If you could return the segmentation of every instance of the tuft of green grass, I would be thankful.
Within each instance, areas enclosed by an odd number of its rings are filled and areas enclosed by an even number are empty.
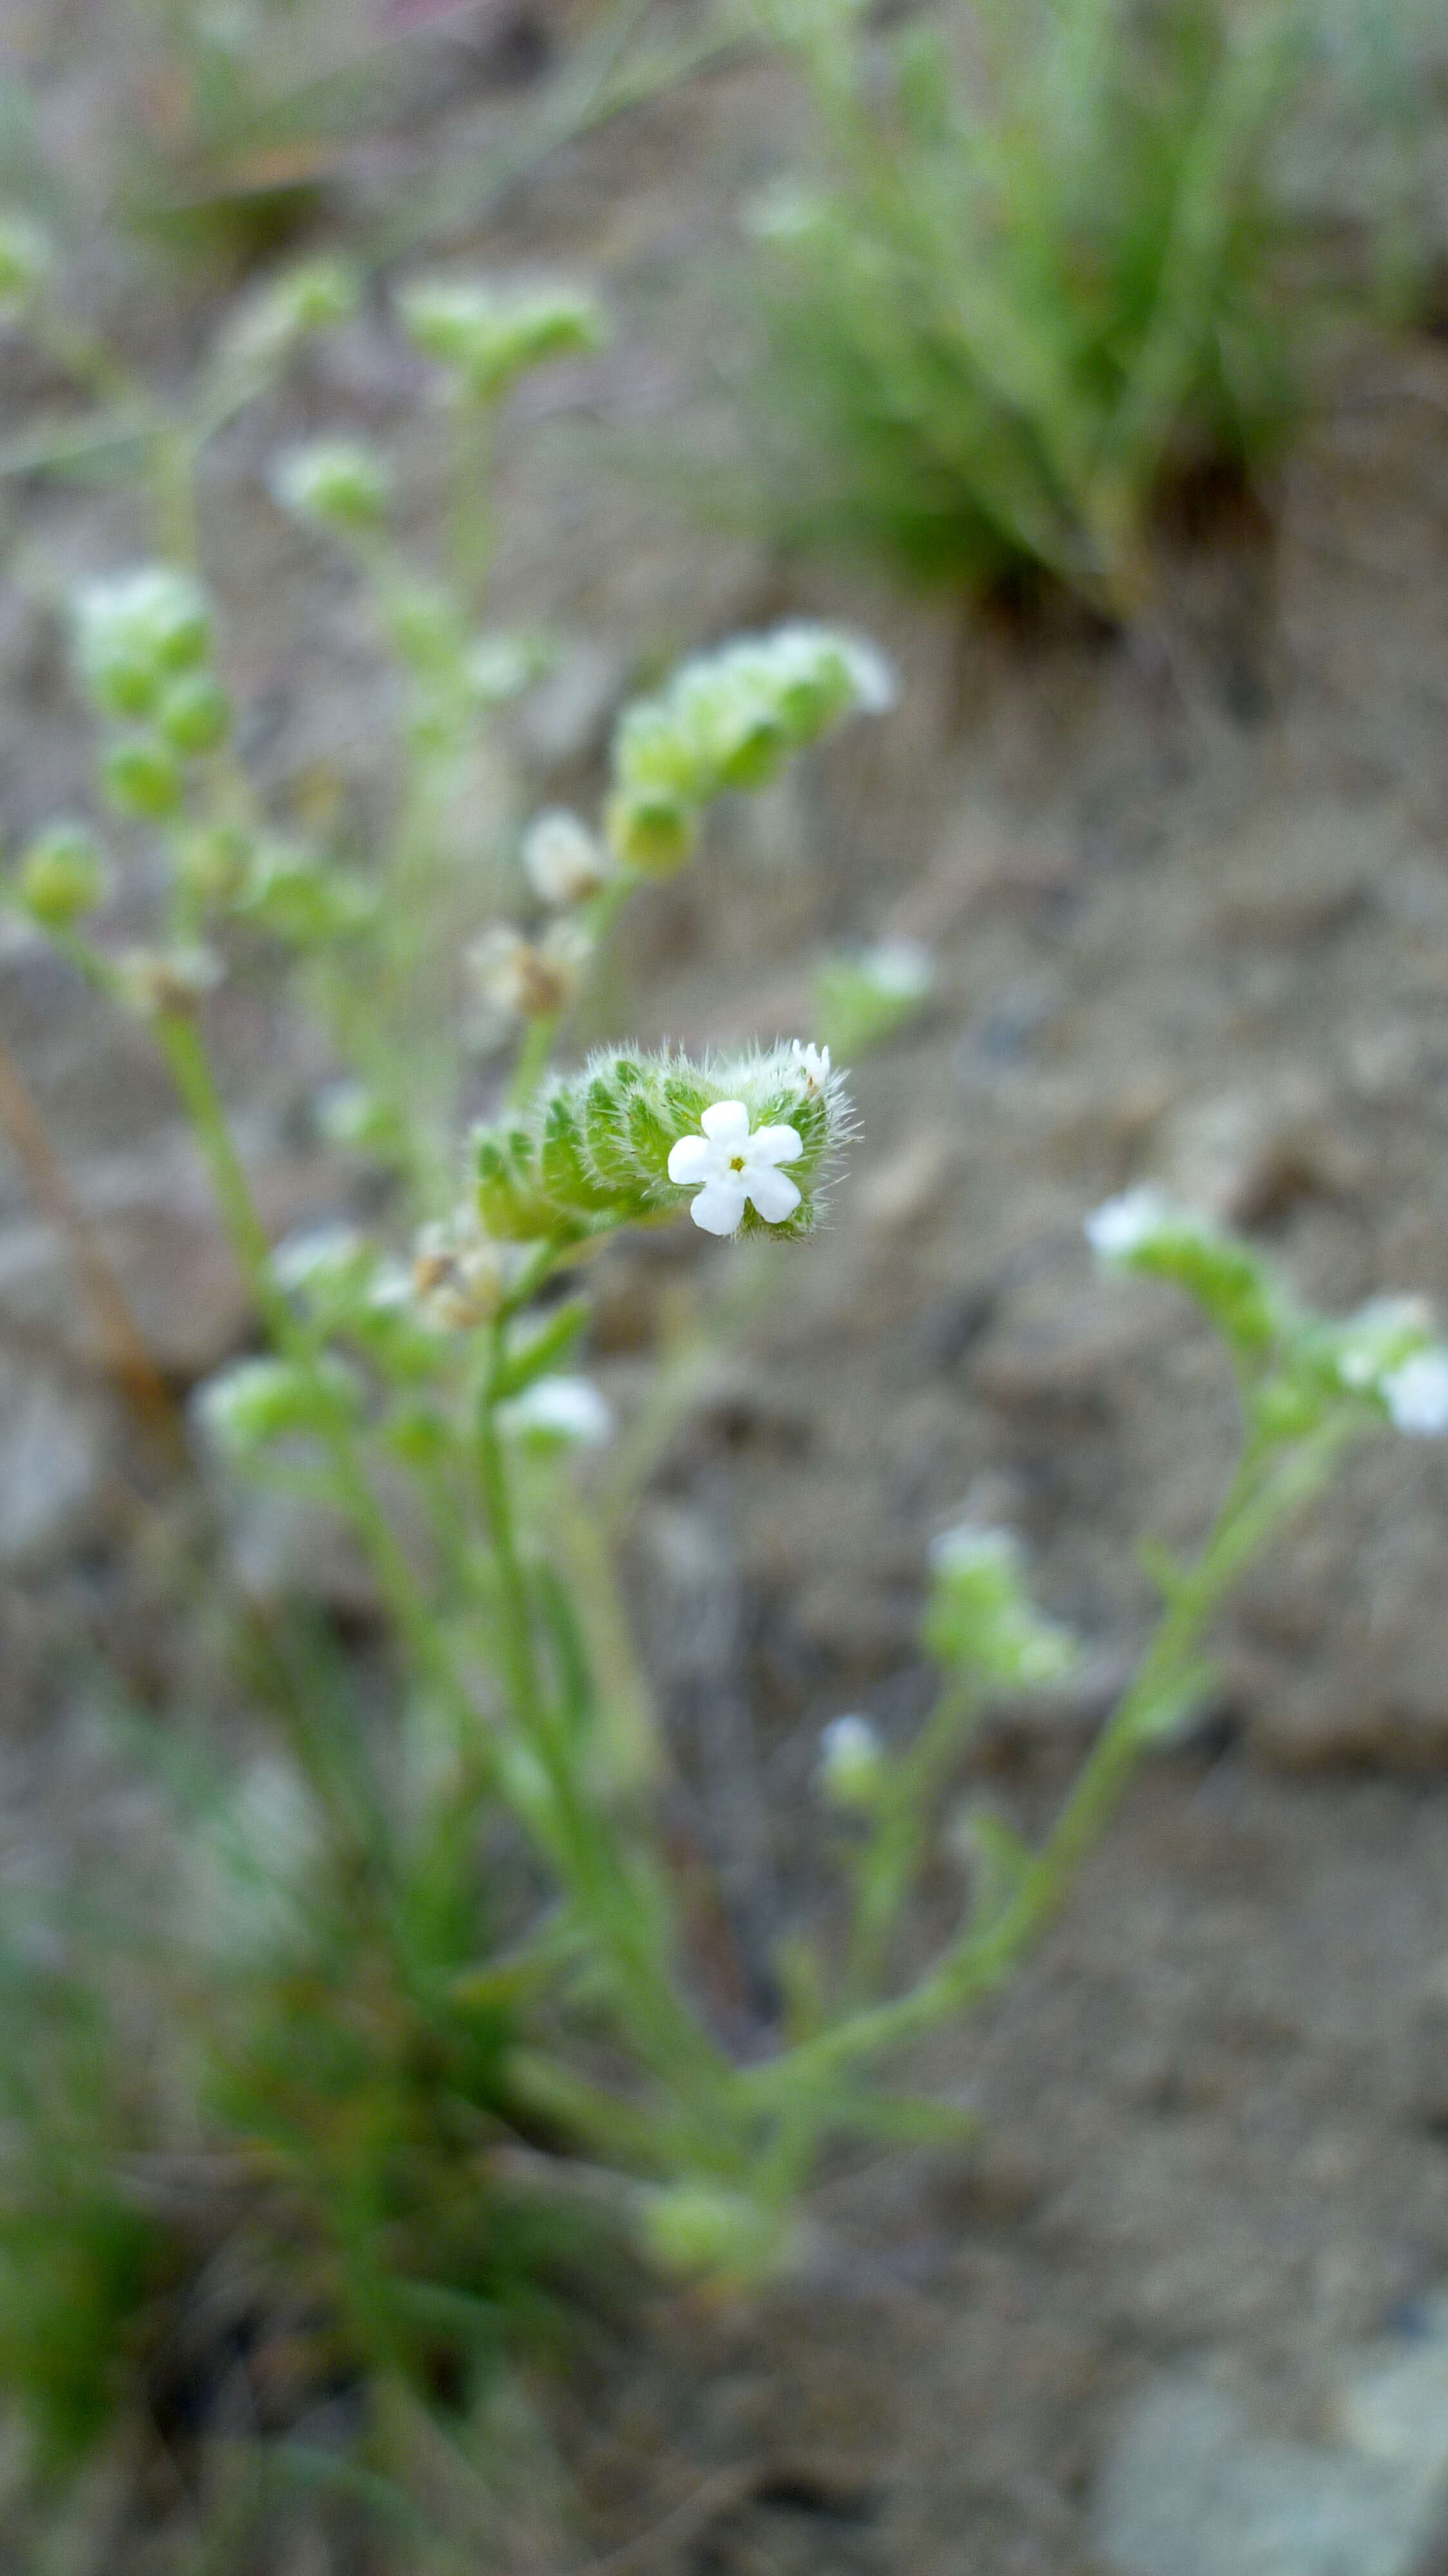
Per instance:
[[[1295,16],[1275,5],[1231,9],[1224,0],[989,0],[970,17],[871,39],[849,8],[806,11],[802,0],[770,0],[769,29],[804,65],[821,113],[819,176],[776,186],[752,213],[768,357],[755,409],[766,478],[789,536],[872,547],[918,577],[987,589],[1051,578],[1115,620],[1135,615],[1149,595],[1152,516],[1173,482],[1206,467],[1249,475],[1284,442],[1298,414],[1300,327],[1267,169],[1271,144],[1304,69],[1305,41]]]

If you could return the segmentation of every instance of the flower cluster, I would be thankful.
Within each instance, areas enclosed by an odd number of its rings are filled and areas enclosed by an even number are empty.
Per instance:
[[[823,1180],[838,1148],[850,1131],[850,1109],[841,1083],[819,1051],[794,1045],[700,1066],[678,1056],[620,1052],[598,1055],[578,1074],[550,1085],[523,1119],[482,1130],[475,1140],[478,1208],[487,1231],[505,1240],[567,1241],[666,1216],[689,1200],[695,1220],[705,1231],[722,1234],[767,1232],[793,1240],[809,1231],[819,1212]]]
[[[529,368],[555,358],[589,353],[601,345],[605,335],[601,308],[587,292],[570,285],[500,288],[475,279],[437,277],[412,280],[397,296],[398,319],[416,348],[449,370],[460,390],[475,401],[493,403]]]
[[[923,1632],[925,1645],[935,1658],[948,1667],[970,1671],[991,1684],[1018,1689],[1045,1688],[1066,1678],[1076,1660],[1077,1647],[1069,1631],[1043,1614],[1030,1598],[1021,1548],[1011,1531],[963,1524],[940,1535],[930,1551],[931,1581]]]
[[[1262,1427],[1286,1434],[1306,1432],[1343,1401],[1366,1405],[1409,1434],[1431,1437],[1448,1432],[1448,1348],[1435,1341],[1433,1312],[1424,1299],[1408,1296],[1376,1296],[1344,1321],[1327,1320],[1298,1305],[1255,1249],[1204,1214],[1178,1204],[1152,1185],[1143,1184],[1104,1204],[1086,1220],[1086,1237],[1108,1267],[1166,1278],[1190,1291],[1253,1371],[1253,1405]]]
[[[797,622],[764,637],[740,639],[717,653],[684,663],[662,695],[631,704],[620,721],[613,752],[614,784],[607,811],[608,841],[621,863],[642,873],[670,873],[693,847],[703,808],[725,789],[755,789],[775,776],[786,760],[851,712],[881,713],[893,700],[894,676],[876,649],[848,633]]]

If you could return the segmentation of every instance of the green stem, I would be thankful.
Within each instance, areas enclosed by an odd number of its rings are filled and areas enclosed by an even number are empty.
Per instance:
[[[269,1239],[237,1150],[194,1016],[165,1012],[156,1016],[155,1031],[203,1156],[231,1243],[272,1341],[280,1352],[300,1368],[315,1371],[318,1357],[274,1279]],[[420,1668],[471,1726],[475,1714],[441,1644],[424,1595],[366,1474],[354,1435],[345,1424],[332,1423],[323,1434],[330,1459],[335,1496],[367,1552],[384,1599]]]
[[[1261,1437],[1251,1440],[1211,1536],[1192,1570],[1182,1578],[1132,1685],[1104,1729],[1049,1837],[998,1916],[981,1928],[968,1928],[909,1993],[846,2018],[763,2068],[744,2072],[739,2081],[761,2107],[789,2101],[796,2089],[815,2090],[845,2065],[911,2039],[996,1986],[1058,1910],[1079,1861],[1097,1836],[1143,1750],[1180,1703],[1204,1630],[1233,1580],[1273,1526],[1318,1490],[1333,1456],[1357,1426],[1348,1418],[1337,1418],[1284,1458],[1276,1445]]]

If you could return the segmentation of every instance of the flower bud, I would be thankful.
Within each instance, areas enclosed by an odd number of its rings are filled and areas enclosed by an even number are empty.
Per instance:
[[[817,1780],[826,1803],[843,1810],[867,1810],[875,1806],[885,1778],[885,1762],[878,1734],[868,1716],[849,1714],[833,1719],[822,1732]]]
[[[465,682],[477,706],[488,710],[502,706],[519,696],[545,674],[554,658],[554,649],[546,637],[524,634],[492,633],[477,637],[465,653],[463,664]]]
[[[532,820],[523,837],[521,853],[524,869],[535,892],[548,905],[561,908],[583,902],[599,891],[609,874],[607,856],[580,818],[565,808],[546,809]]]
[[[776,2267],[786,2243],[785,2223],[779,2213],[715,2185],[680,2182],[650,2192],[644,2206],[644,2240],[647,2251],[662,2271],[674,2276],[709,2275],[743,2281],[758,2279]]]
[[[203,590],[189,575],[154,564],[83,585],[74,599],[77,662],[82,680],[101,712],[122,717],[150,714],[168,676],[200,668],[208,657],[211,640],[210,610]]]
[[[154,715],[158,733],[169,748],[186,758],[213,752],[224,743],[230,730],[231,714],[228,698],[217,680],[208,671],[200,670],[180,675],[165,687]]]
[[[607,802],[604,827],[610,851],[622,866],[644,876],[669,876],[690,857],[698,835],[698,812],[679,795],[664,787],[636,786],[616,789]]]
[[[927,1650],[943,1663],[977,1673],[988,1682],[1016,1688],[1041,1688],[1062,1680],[1074,1666],[1077,1649],[1068,1631],[1039,1612],[1026,1589],[1020,1545],[1008,1531],[963,1525],[943,1534],[931,1547],[931,1587],[923,1629]]]
[[[162,950],[134,948],[123,953],[117,962],[116,973],[122,998],[143,1018],[189,1015],[197,1010],[201,1001],[221,983],[223,967],[215,952],[202,946],[178,947]]]
[[[336,1358],[326,1354],[310,1366],[270,1357],[252,1358],[237,1362],[202,1386],[196,1404],[206,1434],[230,1458],[240,1463],[278,1438],[315,1435],[352,1426],[361,1416],[361,1393],[354,1375]]]
[[[261,286],[230,316],[221,336],[218,353],[222,361],[263,374],[277,369],[311,334],[350,319],[360,303],[360,279],[352,265],[336,257],[323,256],[302,261]]]
[[[310,524],[347,531],[373,528],[383,520],[391,491],[391,474],[385,462],[374,450],[360,442],[329,438],[286,451],[276,462],[268,479],[273,496],[282,508]]]
[[[230,823],[200,825],[179,835],[174,855],[179,882],[192,897],[205,904],[227,904],[240,894],[254,856],[253,838],[242,826]]]
[[[106,891],[108,869],[98,841],[84,824],[62,819],[49,824],[23,851],[19,864],[17,890],[20,902],[36,922],[46,928],[66,928],[96,907]]]
[[[605,336],[602,309],[586,291],[570,287],[498,288],[480,280],[437,277],[412,280],[399,291],[396,308],[403,329],[421,353],[445,365],[474,400],[495,402],[526,369],[556,357],[593,352]]]
[[[126,819],[165,820],[177,812],[183,802],[184,784],[180,763],[171,747],[150,734],[123,738],[107,746],[100,759],[99,774],[102,789],[115,812]]]
[[[37,299],[54,264],[54,247],[47,233],[22,210],[7,210],[0,214],[0,323],[18,320]]]
[[[508,1436],[541,1450],[604,1445],[611,1437],[615,1426],[612,1408],[588,1379],[574,1375],[541,1375],[521,1393],[497,1407],[497,1426]]]
[[[550,1018],[568,1006],[578,992],[593,946],[581,924],[563,919],[552,923],[539,941],[533,943],[511,928],[501,926],[488,933],[469,950],[468,964],[476,988],[485,1000],[509,1014],[530,1018]]]
[[[359,933],[374,917],[377,907],[376,890],[354,873],[337,866],[306,846],[277,837],[264,840],[254,852],[239,907],[245,916],[270,935],[296,947],[318,946]]]

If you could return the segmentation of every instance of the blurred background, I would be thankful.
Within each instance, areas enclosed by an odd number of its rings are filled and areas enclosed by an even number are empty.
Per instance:
[[[1448,27],[1433,0],[844,8],[687,0],[6,0],[0,199],[51,243],[66,329],[0,339],[0,812],[7,851],[90,791],[60,608],[73,581],[148,551],[125,370],[175,402],[228,311],[291,256],[345,251],[368,281],[360,309],[207,444],[201,538],[247,756],[279,812],[365,840],[385,774],[386,674],[350,581],[275,508],[265,470],[279,444],[325,427],[387,443],[404,527],[432,531],[443,421],[383,318],[386,288],[409,266],[579,278],[603,298],[612,340],[523,384],[499,429],[494,605],[544,649],[474,774],[469,816],[594,797],[619,702],[684,651],[797,614],[845,620],[897,663],[899,704],[712,826],[706,862],[640,903],[593,1031],[705,1045],[807,1030],[852,1062],[863,1133],[825,1233],[783,1269],[734,1271],[687,1226],[626,1241],[597,1272],[596,1374],[627,1420],[659,1359],[694,1352],[658,1434],[646,1427],[620,1538],[639,1646],[734,1920],[765,1935],[788,1896],[820,1725],[847,1708],[908,1729],[924,1702],[917,1628],[927,1542],[961,1508],[1024,1533],[1045,1602],[1088,1643],[1081,1683],[986,1729],[976,1759],[1023,1822],[1048,1813],[1138,1651],[1151,1608],[1136,1541],[1192,1542],[1230,1463],[1233,1397],[1215,1350],[1172,1299],[1092,1279],[1082,1216],[1144,1177],[1241,1225],[1334,1310],[1388,1286],[1448,1296]],[[1371,1448],[1253,1576],[1226,1623],[1214,1700],[1191,1740],[1141,1781],[1060,1924],[987,2022],[933,2043],[925,2078],[979,2104],[981,2147],[826,2177],[829,2260],[751,2305],[663,2296],[591,2335],[496,2438],[515,2475],[505,2522],[439,2566],[787,2576],[1432,2576],[1448,2559],[1448,1468],[1426,1442]],[[76,1888],[150,1813],[114,1733],[117,1694],[173,1726],[245,1727],[248,1696],[211,1609],[217,1562],[262,1603],[302,1587],[365,1673],[377,1605],[330,1533],[258,1496],[223,1512],[138,1432],[56,1206],[54,1160],[122,1286],[173,1401],[251,1340],[254,1322],[146,1042],[9,922],[0,945],[0,1865],[11,1889]],[[36,2502],[0,2424],[0,2564],[28,2571],[430,2566],[362,2484],[234,2558],[193,2468],[211,2437],[345,2454],[347,2393],[316,2362],[309,2322],[223,2278],[109,2395],[79,2479]],[[217,1038],[268,1220],[277,1232],[376,1209],[377,1176],[318,1135],[321,1043],[260,970],[223,996]],[[416,2485],[435,2503],[449,2476],[417,2434]]]

